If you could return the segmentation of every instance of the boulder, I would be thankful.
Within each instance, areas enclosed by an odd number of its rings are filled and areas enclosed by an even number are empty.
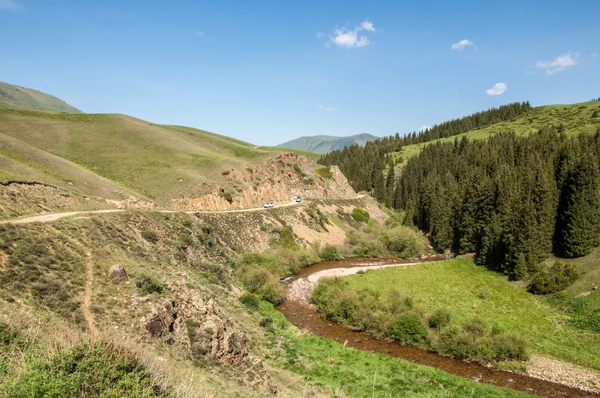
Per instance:
[[[113,283],[114,284],[118,284],[128,279],[128,276],[123,265],[121,264],[117,264],[113,266],[112,266],[109,271],[109,277]]]

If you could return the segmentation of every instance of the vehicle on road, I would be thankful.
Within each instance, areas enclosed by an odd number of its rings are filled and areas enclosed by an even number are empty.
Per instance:
[[[295,201],[298,202],[302,202],[302,199],[299,195],[295,197]]]
[[[272,201],[268,201],[270,202],[266,202],[263,206],[265,208],[270,208],[274,207],[274,202]]]

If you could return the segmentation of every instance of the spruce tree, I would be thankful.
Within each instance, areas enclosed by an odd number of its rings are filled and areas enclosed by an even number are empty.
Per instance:
[[[395,168],[393,158],[391,158],[389,163],[387,176],[386,180],[386,184],[385,205],[389,208],[393,208],[394,191],[395,183]]]
[[[562,222],[562,235],[563,239],[562,246],[565,255],[569,257],[577,257],[589,254],[594,248],[600,244],[600,175],[597,164],[592,157],[588,155],[582,158],[573,171],[568,182],[566,197],[566,207],[564,212],[561,216]]]

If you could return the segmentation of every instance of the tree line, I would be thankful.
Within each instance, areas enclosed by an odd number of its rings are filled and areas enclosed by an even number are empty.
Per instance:
[[[476,263],[489,265],[520,280],[527,274],[539,272],[539,264],[552,250],[570,258],[585,255],[600,244],[600,128],[594,135],[584,134],[569,139],[561,128],[547,127],[532,135],[521,137],[509,131],[481,140],[457,139],[453,142],[435,143],[424,148],[420,155],[408,161],[394,189],[391,199],[391,207],[405,211],[405,222],[413,224],[428,234],[437,250],[451,249],[459,253],[476,252]]]
[[[420,132],[409,133],[402,137],[397,133],[393,136],[386,137],[369,142],[363,147],[355,144],[339,150],[335,150],[323,155],[317,162],[323,165],[338,165],[352,186],[357,191],[371,191],[376,198],[382,202],[390,203],[393,192],[393,179],[390,186],[384,177],[384,170],[389,169],[389,164],[395,164],[390,153],[400,151],[404,145],[423,143],[442,138],[454,136],[472,130],[510,119],[527,112],[532,108],[529,102],[516,102],[480,112],[461,118],[435,125]],[[401,163],[403,159],[398,159]],[[391,190],[387,188],[391,186]]]

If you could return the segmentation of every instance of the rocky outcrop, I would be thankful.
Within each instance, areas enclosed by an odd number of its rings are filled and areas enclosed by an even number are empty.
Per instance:
[[[109,278],[112,282],[114,284],[118,284],[127,280],[128,276],[123,265],[121,264],[116,264],[110,268],[109,273]]]
[[[234,169],[223,171],[226,184],[216,187],[206,183],[200,185],[186,197],[172,200],[172,207],[181,210],[193,211],[226,210],[259,207],[269,200],[278,203],[287,203],[291,201],[293,194],[298,194],[304,197],[316,199],[325,198],[355,198],[356,194],[337,166],[330,166],[331,176],[330,180],[320,176],[314,171],[321,166],[305,156],[298,156],[294,153],[286,153],[268,161],[253,169],[238,170]]]
[[[224,317],[214,299],[210,297],[206,298],[199,291],[188,288],[186,280],[168,284],[171,297],[158,305],[146,316],[142,318],[141,325],[148,334],[155,338],[162,338],[168,344],[174,344],[187,348],[190,354],[195,360],[214,361],[232,367],[238,371],[241,379],[246,385],[258,389],[263,393],[275,394],[277,391],[263,365],[261,360],[252,356],[249,351],[247,338],[245,334],[236,332],[233,323]]]

